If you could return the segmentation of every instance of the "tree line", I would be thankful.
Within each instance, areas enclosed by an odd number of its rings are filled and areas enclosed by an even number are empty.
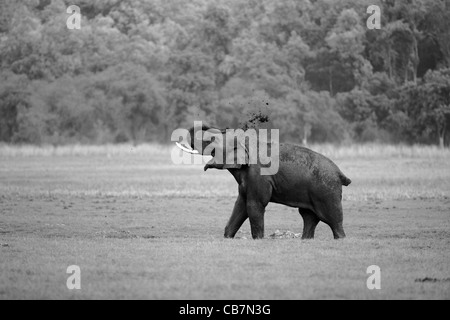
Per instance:
[[[0,2],[0,141],[8,143],[57,144],[75,143],[168,142],[173,129],[191,125],[196,119],[221,127],[238,127],[252,114],[259,113],[269,117],[272,128],[279,128],[281,140],[342,143],[357,142],[420,143],[448,145],[450,134],[450,0],[140,0],[20,0]],[[69,30],[65,24],[69,16],[66,11],[70,5],[80,6],[82,19],[80,30]],[[365,24],[370,15],[366,11],[371,4],[381,7],[381,29],[369,29]]]

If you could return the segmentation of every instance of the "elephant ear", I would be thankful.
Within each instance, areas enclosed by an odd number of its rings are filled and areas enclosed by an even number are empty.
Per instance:
[[[208,147],[214,148],[211,154],[213,155],[213,159],[206,164],[205,171],[210,168],[221,169],[240,169],[244,165],[249,165],[249,156],[248,149],[246,146],[245,139],[241,133],[233,134],[235,133],[229,133],[225,130],[219,130],[220,134],[216,133],[212,133],[211,137],[214,137],[214,140]],[[209,139],[208,135],[204,136]]]

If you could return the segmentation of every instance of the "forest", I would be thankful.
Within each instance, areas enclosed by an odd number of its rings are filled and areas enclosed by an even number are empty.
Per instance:
[[[432,144],[448,148],[450,140],[450,0],[128,0],[0,0],[0,143],[41,145],[169,142],[172,131],[180,127],[192,126],[195,119],[220,127],[238,127],[253,114],[264,114],[270,121],[270,127],[280,129],[280,138],[286,141],[342,144],[371,142],[395,144]],[[366,24],[371,14],[366,11],[371,4],[381,7],[381,29],[369,29]],[[81,13],[81,29],[69,29],[67,7],[77,5]]]

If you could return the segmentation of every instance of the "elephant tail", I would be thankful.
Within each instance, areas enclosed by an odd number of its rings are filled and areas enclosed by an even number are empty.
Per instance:
[[[346,186],[350,185],[352,181],[341,172],[339,174],[342,185]]]

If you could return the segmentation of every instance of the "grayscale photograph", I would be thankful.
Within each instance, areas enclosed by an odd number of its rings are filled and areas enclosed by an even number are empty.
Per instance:
[[[164,300],[170,316],[209,318],[258,315],[268,319],[296,307],[283,300],[450,300],[450,0],[0,0],[0,300]]]

